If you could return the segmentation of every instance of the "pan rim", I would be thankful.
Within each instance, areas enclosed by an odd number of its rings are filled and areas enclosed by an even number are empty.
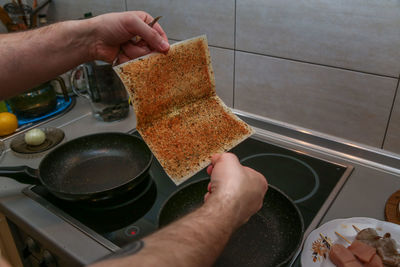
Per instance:
[[[293,206],[296,211],[296,213],[301,225],[301,232],[297,244],[287,258],[283,261],[276,265],[276,267],[283,266],[292,260],[299,252],[302,246],[303,241],[304,237],[304,219],[298,207],[288,195],[274,185],[268,184],[268,190],[272,189],[271,188],[280,194]],[[177,190],[172,194],[163,202],[159,211],[157,215],[157,229],[161,229],[160,220],[161,214],[168,202],[177,194],[182,190],[194,184],[198,183],[203,182],[211,179],[208,177],[203,177],[203,178],[190,182],[186,184]],[[165,225],[161,227],[168,226]]]
[[[93,194],[94,195],[106,193],[124,186],[128,184],[148,171],[153,161],[153,155],[144,140],[139,137],[132,134],[112,131],[113,132],[104,132],[84,135],[70,140],[58,146],[45,155],[41,161],[38,168],[38,173],[39,173],[38,177],[42,185],[43,185],[50,190],[56,194],[61,194],[70,196],[74,198],[85,197],[83,196],[92,195],[93,198]],[[133,178],[129,179],[125,183],[112,187],[111,187],[106,190],[101,190],[93,191],[82,193],[73,193],[58,189],[48,185],[47,183],[43,181],[40,170],[43,169],[43,164],[47,161],[51,161],[50,157],[55,154],[57,150],[61,150],[61,149],[74,141],[76,141],[96,136],[112,136],[110,135],[117,136],[122,136],[131,138],[135,139],[144,144],[149,155],[150,156],[147,163],[143,169]]]

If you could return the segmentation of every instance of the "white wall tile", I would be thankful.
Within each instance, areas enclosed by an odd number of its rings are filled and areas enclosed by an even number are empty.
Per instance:
[[[328,65],[366,72],[397,77],[400,73],[400,2],[396,0],[355,0],[351,1],[343,0],[306,0],[302,1],[294,0],[237,0],[237,13],[236,48],[240,50]]]
[[[210,48],[210,52],[212,64],[215,75],[216,90],[217,94],[224,102],[228,106],[233,107],[233,80],[234,58],[234,52],[233,50],[211,47]]]
[[[235,108],[296,125],[369,145],[380,147],[382,143],[396,87],[397,79],[389,78],[303,63],[240,52],[236,52],[235,104]]]
[[[164,16],[159,22],[164,29],[169,38],[180,40],[187,39],[199,35],[206,34],[210,45],[228,48],[234,48],[234,20],[235,0],[206,0],[202,1],[192,0],[161,1],[157,0],[127,0],[127,10],[142,10],[147,12],[154,16]]]

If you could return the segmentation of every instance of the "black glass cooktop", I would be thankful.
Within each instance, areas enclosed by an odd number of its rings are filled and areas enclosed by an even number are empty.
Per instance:
[[[92,206],[88,207],[61,200],[53,196],[41,186],[33,186],[28,189],[24,190],[26,194],[45,206],[53,212],[87,233],[91,234],[93,238],[104,244],[112,250],[145,236],[157,230],[158,214],[163,204],[171,194],[186,184],[209,176],[203,170],[178,187],[170,180],[156,159],[154,158],[148,177],[137,190],[130,192],[123,204],[109,203],[100,207]],[[299,151],[291,150],[267,143],[254,138],[249,138],[230,151],[238,156],[242,164],[250,167],[264,174],[270,184],[275,185],[290,197],[297,205],[304,219],[305,229],[315,222],[317,214],[324,213],[347,178],[348,174],[347,167],[332,162],[328,162],[308,155]],[[134,135],[140,135],[134,131]]]

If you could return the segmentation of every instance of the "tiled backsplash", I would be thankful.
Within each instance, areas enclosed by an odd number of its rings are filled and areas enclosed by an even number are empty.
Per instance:
[[[247,51],[273,56],[291,59],[371,73],[384,75],[397,78],[400,72],[400,2],[396,0],[389,1],[385,0],[307,0],[303,1],[289,0],[237,0],[236,16],[237,20],[236,41],[236,50]]]
[[[397,82],[395,79],[305,63],[291,61],[277,58],[263,57],[249,53],[236,52],[235,85],[235,108],[278,120],[297,125],[301,122],[301,126],[307,128],[348,139],[357,141],[361,140],[365,144],[377,146],[383,141]]]
[[[400,153],[400,97],[397,93],[400,73],[400,2],[396,0],[356,0],[352,1],[310,0],[299,1],[295,0],[178,0],[172,1],[150,0],[53,0],[48,11],[50,21],[82,18],[84,13],[91,12],[95,15],[110,12],[128,10],[145,10],[154,16],[163,15],[160,23],[171,40],[181,40],[203,34],[207,34],[216,78],[217,93],[229,106],[269,118],[394,152]]]
[[[209,45],[220,47],[234,49],[235,25],[235,0],[203,0],[199,1],[193,0],[176,0],[172,1],[152,0],[126,0],[128,10],[142,10],[146,11],[154,16],[163,15],[161,23],[169,38],[181,40],[200,35],[207,34]]]

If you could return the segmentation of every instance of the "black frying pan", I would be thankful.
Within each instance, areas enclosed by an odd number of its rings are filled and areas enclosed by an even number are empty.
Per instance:
[[[44,157],[40,163],[38,170],[30,168],[26,166],[8,167],[0,167],[0,176],[4,176],[12,178],[22,183],[37,184],[41,184],[57,197],[65,200],[74,201],[82,200],[95,201],[107,199],[123,194],[132,189],[146,178],[152,161],[152,154],[146,144],[138,137],[122,133],[99,133],[85,136],[71,140],[61,145],[50,152]]]
[[[232,267],[236,266],[240,267],[245,266],[281,266],[288,263],[295,255],[301,244],[304,231],[304,226],[303,219],[298,209],[293,202],[283,193],[272,185],[270,185],[265,197],[262,209],[234,233],[221,255],[216,261],[215,266],[228,266]],[[207,191],[207,186],[210,179],[205,179],[187,185],[183,187],[169,198],[164,204],[159,215],[159,227],[164,226],[188,213],[200,206],[203,202],[204,195]]]

